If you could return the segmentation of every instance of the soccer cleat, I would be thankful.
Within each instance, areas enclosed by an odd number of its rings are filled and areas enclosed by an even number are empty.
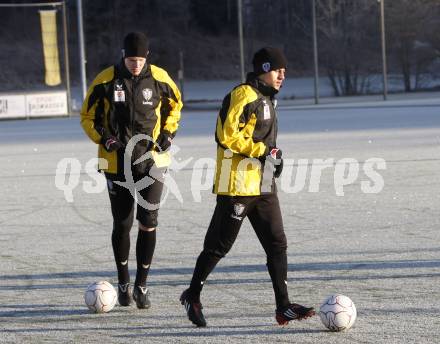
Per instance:
[[[189,295],[189,291],[187,288],[182,294],[180,298],[181,305],[184,305],[187,315],[190,321],[198,327],[206,327],[206,321],[202,312],[203,307],[199,300],[193,298]]]
[[[124,283],[126,284],[118,284],[118,301],[121,306],[129,306],[131,303],[131,299],[130,292],[129,283]]]
[[[143,287],[138,285],[134,287],[133,294],[133,298],[136,302],[137,308],[142,309],[146,309],[150,308],[151,304],[151,303],[149,299],[149,291],[147,287]]]
[[[311,317],[315,315],[315,311],[313,307],[307,307],[294,303],[292,303],[285,307],[276,310],[276,315],[275,317],[279,325],[287,325],[289,321],[294,320],[300,320]]]

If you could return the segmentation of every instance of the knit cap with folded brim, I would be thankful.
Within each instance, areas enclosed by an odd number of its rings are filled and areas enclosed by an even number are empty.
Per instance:
[[[148,54],[148,40],[145,34],[141,32],[130,32],[125,36],[123,44],[123,50],[122,50],[124,58],[129,57],[142,57],[146,58]]]
[[[253,65],[253,70],[256,75],[267,73],[267,72],[287,67],[287,60],[285,56],[281,50],[277,48],[271,47],[264,47],[255,53],[252,61]]]

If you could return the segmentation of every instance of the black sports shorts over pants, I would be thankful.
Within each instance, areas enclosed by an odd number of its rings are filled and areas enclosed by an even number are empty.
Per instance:
[[[277,307],[282,307],[289,304],[286,281],[287,277],[287,257],[286,253],[287,243],[284,231],[278,198],[276,193],[271,193],[258,196],[230,196],[218,195],[216,207],[204,241],[204,248],[197,261],[190,288],[190,292],[198,296],[208,275],[214,268],[220,259],[228,253],[236,239],[244,218],[248,217],[257,236],[266,253],[268,269],[273,285]]]
[[[133,223],[134,207],[135,201],[132,195],[128,189],[118,184],[110,177],[106,174],[108,191],[111,205],[111,210],[116,227],[118,227],[118,223],[126,221],[131,222],[130,229]],[[160,181],[153,178],[154,182],[142,190],[138,190],[141,197],[147,202],[152,205],[158,205],[151,209],[146,209],[137,203],[136,218],[144,227],[157,227],[158,223],[158,206],[160,202],[163,188],[163,183]],[[135,183],[143,177],[134,176]]]

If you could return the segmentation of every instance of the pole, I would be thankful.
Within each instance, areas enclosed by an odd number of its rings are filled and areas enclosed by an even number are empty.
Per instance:
[[[64,46],[65,70],[66,78],[67,100],[67,105],[68,115],[70,118],[71,114],[71,90],[70,83],[69,62],[68,40],[67,29],[67,21],[66,8],[65,1],[62,2],[63,22],[63,26]]]
[[[387,72],[386,51],[386,44],[385,25],[385,21],[384,4],[385,0],[378,0],[380,3],[380,14],[381,30],[381,34],[382,56],[382,61],[383,83],[383,100],[387,100],[388,87],[387,80]]]
[[[317,32],[316,15],[316,1],[312,0],[312,14],[313,36],[313,45],[314,67],[314,86],[315,104],[319,104],[319,78],[318,57]]]
[[[241,82],[245,82],[244,61],[244,50],[243,37],[242,8],[242,0],[237,0],[238,2],[238,23],[239,39],[240,59],[240,60]]]
[[[180,51],[179,54],[179,64],[178,77],[180,88],[181,96],[181,100],[184,101],[184,66],[183,51]]]
[[[82,0],[77,0],[77,12],[78,26],[79,48],[80,66],[81,88],[81,101],[84,100],[87,92],[86,69],[85,49],[84,38],[83,19],[82,4]]]

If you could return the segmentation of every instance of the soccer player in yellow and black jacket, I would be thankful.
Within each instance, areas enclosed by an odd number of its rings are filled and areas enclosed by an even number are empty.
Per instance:
[[[123,306],[128,306],[131,302],[128,263],[130,240],[129,233],[133,223],[134,207],[134,193],[138,192],[137,217],[139,225],[136,247],[137,269],[133,292],[133,297],[138,308],[150,308],[149,293],[146,282],[155,247],[158,210],[163,187],[163,176],[167,169],[158,163],[160,154],[155,152],[165,152],[169,149],[178,127],[182,105],[180,92],[166,71],[154,65],[147,63],[148,49],[148,39],[142,32],[131,32],[124,38],[123,57],[120,63],[103,70],[95,79],[89,89],[81,111],[81,124],[85,132],[92,141],[98,144],[99,169],[105,173],[111,205],[113,221],[112,243],[118,274],[118,301]],[[146,187],[135,190],[134,183],[146,177],[150,179]],[[149,154],[149,158],[138,163],[139,159]],[[123,158],[128,159],[128,170]],[[127,180],[127,173],[130,173],[130,184]],[[141,203],[140,198],[146,202]]]
[[[253,59],[253,73],[248,73],[247,82],[236,87],[225,97],[217,119],[215,138],[217,143],[217,161],[214,185],[214,192],[217,196],[217,204],[205,237],[203,250],[197,260],[190,287],[181,294],[180,301],[185,307],[189,320],[200,327],[206,326],[206,321],[202,312],[200,297],[204,282],[219,261],[231,248],[237,236],[244,218],[248,217],[267,256],[267,265],[274,289],[276,305],[275,318],[280,325],[286,324],[291,320],[298,320],[315,315],[314,309],[290,302],[287,289],[287,245],[274,178],[279,177],[283,168],[281,151],[277,146],[277,117],[275,109],[276,101],[274,97],[279,90],[285,77],[286,58],[278,48],[266,47],[256,52]]]

